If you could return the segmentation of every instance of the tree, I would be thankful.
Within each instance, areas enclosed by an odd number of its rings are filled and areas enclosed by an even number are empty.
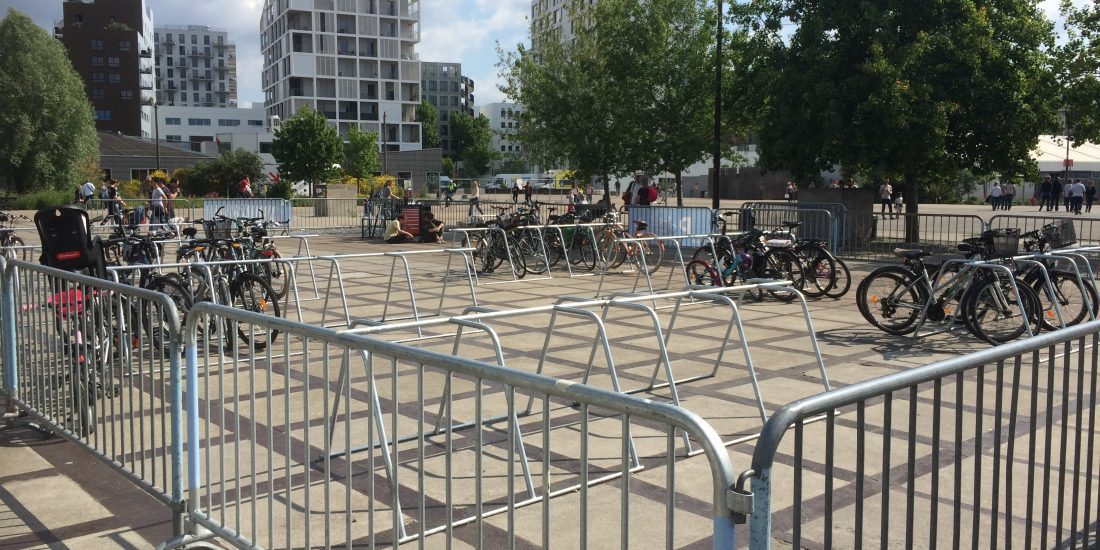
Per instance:
[[[1065,27],[1067,40],[1057,51],[1056,62],[1060,93],[1066,116],[1065,124],[1073,130],[1073,143],[1100,140],[1100,8],[1094,3],[1076,6],[1071,2],[1063,0],[1062,13],[1066,21]],[[1063,128],[1055,128],[1052,133],[1061,133]]]
[[[463,163],[461,171],[465,177],[477,177],[487,172],[492,161],[499,158],[499,154],[492,148],[492,134],[489,121],[484,115],[479,115],[475,118],[465,113],[455,113],[451,118],[452,136],[456,153],[456,159]]]
[[[454,160],[449,157],[444,157],[442,160],[442,167],[443,175],[452,178],[456,178],[456,173],[455,164]]]
[[[200,162],[184,172],[176,171],[173,176],[182,176],[181,181],[184,193],[188,195],[204,196],[213,193],[231,195],[241,180],[248,177],[255,189],[266,179],[263,169],[263,162],[258,154],[242,149],[235,149],[224,153],[214,160]]]
[[[347,137],[348,141],[344,144],[344,152],[345,158],[343,166],[344,171],[347,175],[356,179],[357,186],[361,185],[361,180],[373,177],[374,173],[379,170],[379,152],[377,140],[378,136],[375,132],[364,132],[353,125],[348,132]]]
[[[98,138],[96,134],[92,107],[87,98],[82,81],[72,68],[63,46],[23,13],[10,9],[0,25],[0,184],[21,193],[44,188],[71,188],[81,182],[81,168],[91,165],[98,157]]]
[[[940,0],[932,4],[895,0],[873,3],[860,0],[757,0],[734,8],[739,24],[752,33],[750,63],[742,68],[740,86],[754,97],[762,164],[766,168],[791,170],[795,175],[840,165],[847,171],[888,173],[902,178],[908,212],[918,212],[919,184],[933,174],[969,169],[978,175],[1028,172],[1037,136],[1050,126],[1053,114],[1048,48],[1052,41],[1052,28],[1033,0]],[[919,229],[915,215],[907,223],[906,240],[916,242]]]
[[[417,121],[421,123],[422,141],[422,147],[427,149],[440,147],[440,135],[438,123],[438,113],[436,108],[426,101],[422,101],[422,103],[417,107],[416,114]]]
[[[304,108],[283,123],[275,133],[272,144],[272,154],[278,163],[281,178],[293,181],[304,180],[313,183],[327,180],[333,173],[333,165],[339,163],[343,157],[343,142],[336,130],[329,125],[323,115],[309,108]]]

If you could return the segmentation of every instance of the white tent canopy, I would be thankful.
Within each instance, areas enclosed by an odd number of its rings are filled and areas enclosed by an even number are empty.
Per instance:
[[[1064,170],[1064,160],[1066,156],[1066,144],[1064,136],[1056,136],[1044,135],[1039,137],[1037,148],[1033,153],[1033,157],[1037,160],[1040,172],[1060,172]],[[1073,162],[1069,169],[1072,172],[1100,172],[1100,145],[1088,142],[1069,147],[1069,157]]]

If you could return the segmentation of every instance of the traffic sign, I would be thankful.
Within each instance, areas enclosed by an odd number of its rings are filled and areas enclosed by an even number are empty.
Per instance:
[[[1063,163],[1065,167],[1072,167],[1073,165],[1073,159],[1071,158],[1068,158],[1064,159]]]

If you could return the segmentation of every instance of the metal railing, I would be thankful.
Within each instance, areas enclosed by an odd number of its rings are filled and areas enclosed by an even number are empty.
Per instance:
[[[721,439],[708,424],[686,410],[588,386],[396,344],[205,303],[193,307],[183,334],[187,352],[186,389],[188,482],[187,501],[189,520],[239,547],[392,545],[416,539],[433,548],[457,542],[480,548],[495,548],[527,540],[548,548],[556,544],[625,548],[664,540],[665,547],[676,545],[688,503],[705,501],[713,548],[734,548],[733,516],[727,501],[734,474]],[[277,330],[284,335],[276,349],[254,354],[237,347],[228,356],[199,344],[198,333],[212,324],[251,332]],[[519,396],[533,396],[536,406],[522,429],[531,464],[533,496],[518,469],[519,424],[511,421],[488,429],[480,426],[489,415],[515,415]],[[711,478],[705,483],[680,483],[686,461],[676,461],[676,432],[685,431],[703,450]],[[479,426],[459,437],[449,430],[433,436],[434,416],[428,403],[446,403],[445,425],[465,416]],[[372,391],[363,381],[346,377],[337,385],[335,366],[360,361],[370,377],[391,380]],[[353,443],[367,443],[368,457],[354,460],[331,455],[341,447],[349,450]],[[402,444],[384,438],[388,432],[419,434]],[[331,444],[316,429],[334,418]],[[661,484],[660,496],[633,489]],[[652,522],[653,505],[664,511],[664,522]],[[333,415],[329,407],[339,395],[343,404]],[[381,411],[384,422],[368,421],[373,411]],[[630,436],[636,441],[637,463],[631,456]]]
[[[955,545],[1028,548],[1075,547],[1096,541],[1099,487],[1095,476],[1097,363],[1100,322],[1092,322],[856,384],[791,403],[770,417],[753,452],[752,468],[739,477],[737,511],[750,515],[750,548],[767,549],[776,541],[796,547],[813,540],[825,547],[927,547]],[[743,482],[751,478],[750,499]],[[810,423],[824,415],[824,422]]]
[[[965,238],[980,236],[987,228],[983,219],[977,216],[966,216],[931,214],[903,214],[897,215],[866,212],[850,212],[848,216],[848,224],[839,226],[836,242],[837,256],[847,259],[878,260],[895,260],[893,249],[898,248],[920,248],[938,255],[958,256],[956,245]],[[918,224],[917,241],[911,242],[907,237],[907,227],[912,224]]]
[[[2,324],[3,338],[3,391],[17,407],[26,412],[40,427],[60,434],[89,450],[93,455],[165,504],[173,513],[175,533],[182,534],[182,447],[180,316],[173,301],[164,294],[13,260],[3,268]]]

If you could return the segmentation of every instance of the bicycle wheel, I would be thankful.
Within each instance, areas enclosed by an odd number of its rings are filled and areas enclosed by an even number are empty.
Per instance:
[[[516,247],[520,252],[523,257],[526,271],[535,274],[542,274],[548,272],[549,266],[540,236],[530,231],[525,231],[516,244]]]
[[[81,365],[70,374],[71,424],[68,428],[79,438],[85,438],[95,433],[96,425],[96,397],[92,388],[93,382],[88,375],[87,366]]]
[[[599,257],[606,269],[614,269],[623,263],[621,246],[616,241],[614,233],[610,231],[605,231],[597,235],[595,245],[599,253]]]
[[[642,241],[634,243],[638,248],[635,250],[643,256],[647,270],[650,275],[654,274],[660,268],[664,252],[664,246],[663,242],[657,241]],[[642,238],[654,238],[657,236],[652,233],[645,233],[638,236]]]
[[[830,255],[835,265],[834,272],[834,284],[830,290],[825,295],[830,298],[838,299],[847,294],[851,286],[851,274],[846,264],[840,259]]]
[[[561,261],[565,259],[566,253],[565,251],[566,247],[557,231],[547,229],[541,232],[542,237],[545,242],[546,249],[548,257],[547,260],[549,267],[554,267]]]
[[[685,268],[687,276],[688,283],[692,285],[711,286],[723,286],[722,278],[716,270],[709,264],[705,261],[696,259],[689,262]]]
[[[1031,288],[1021,281],[1016,281],[1016,289],[1006,277],[1000,276],[983,281],[976,281],[964,296],[961,305],[967,328],[978,338],[995,345],[1013,340],[1026,332],[1028,324],[1035,323],[1035,334],[1039,327],[1040,309],[1038,297]]]
[[[823,251],[815,249],[801,250],[797,255],[803,263],[804,268],[804,279],[803,292],[807,297],[819,298],[827,295],[828,291],[832,289],[835,284],[836,270],[835,263],[830,256]]]
[[[595,269],[597,262],[597,254],[595,246],[587,235],[578,235],[574,240],[573,246],[574,250],[571,254],[571,260],[575,255],[579,260],[578,266],[582,265],[589,273]]]
[[[1047,288],[1045,279],[1040,275],[1029,285],[1036,294],[1042,309],[1041,325],[1044,330],[1056,330],[1062,328],[1053,304],[1057,303],[1063,321],[1066,327],[1076,325],[1089,318],[1089,304],[1095,309],[1097,302],[1097,295],[1095,290],[1088,282],[1084,282],[1085,294],[1083,294],[1076,275],[1072,273],[1063,271],[1050,271],[1049,275],[1053,290]]]
[[[290,268],[287,264],[278,261],[281,257],[277,251],[271,250],[271,254],[270,258],[275,261],[263,264],[261,273],[264,279],[267,280],[278,298],[281,299],[285,297],[289,288],[289,272]]]
[[[251,274],[246,273],[236,276],[231,284],[230,293],[232,300],[232,307],[281,318],[281,313],[279,303],[273,289],[261,278]],[[278,330],[259,326],[254,327],[238,323],[237,333],[243,343],[251,345],[252,349],[256,351],[263,350],[275,342],[279,333]]]
[[[6,248],[4,251],[4,257],[8,259],[18,259],[24,261],[32,261],[32,251],[28,249],[13,250]],[[9,238],[8,247],[15,248],[25,246],[24,240],[17,236],[13,236]]]
[[[897,266],[888,266],[876,270],[866,277],[857,287],[856,296],[857,307],[863,317],[875,327],[889,334],[904,335],[914,330],[928,296],[927,289],[909,271]]]
[[[507,239],[505,244],[507,251],[501,250],[499,256],[503,259],[510,259],[511,263],[511,267],[517,279],[523,279],[528,271],[524,255],[518,241],[511,239]]]
[[[168,276],[159,276],[152,279],[147,288],[167,295],[176,307],[176,329],[183,327],[188,312],[192,304],[190,291],[184,288],[179,282]],[[167,349],[173,332],[173,328],[162,308],[147,303],[142,309],[142,318],[143,326],[152,343],[154,349]]]

